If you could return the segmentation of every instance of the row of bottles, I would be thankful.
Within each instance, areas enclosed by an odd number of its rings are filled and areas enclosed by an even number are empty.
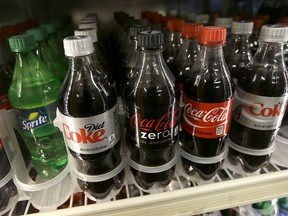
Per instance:
[[[230,163],[235,166],[239,166],[248,173],[257,171],[269,162],[270,155],[273,150],[273,142],[281,124],[287,100],[287,72],[283,55],[283,43],[288,40],[288,27],[281,25],[266,25],[262,26],[259,38],[260,45],[253,57],[249,49],[250,45],[249,37],[252,33],[253,22],[232,22],[230,32],[227,26],[208,26],[204,23],[188,23],[174,17],[167,20],[167,31],[160,25],[141,20],[136,20],[123,13],[115,13],[118,22],[129,19],[129,23],[124,23],[129,36],[128,42],[117,47],[121,58],[110,63],[111,57],[98,30],[96,14],[84,18],[74,32],[58,23],[58,30],[54,37],[49,37],[49,28],[45,25],[27,30],[26,34],[9,37],[10,47],[16,58],[11,86],[7,81],[9,92],[8,96],[19,123],[20,132],[29,151],[33,165],[39,175],[47,179],[52,179],[64,170],[67,165],[75,176],[79,187],[95,199],[103,199],[120,190],[125,180],[124,168],[127,162],[137,185],[144,190],[166,187],[172,181],[179,156],[183,174],[188,178],[197,176],[200,180],[210,180],[216,175],[227,155]],[[117,95],[122,98],[124,114],[124,128],[121,127]],[[120,65],[117,74],[114,67]]]

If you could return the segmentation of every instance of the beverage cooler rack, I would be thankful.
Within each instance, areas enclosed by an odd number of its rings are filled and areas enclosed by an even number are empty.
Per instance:
[[[229,169],[229,163],[225,160],[222,168],[212,181],[198,181],[197,178],[188,180],[182,175],[181,168],[177,163],[176,172],[172,182],[165,188],[143,191],[138,188],[133,179],[128,167],[126,167],[126,178],[123,186],[117,195],[109,197],[105,200],[97,201],[91,199],[76,186],[76,182],[70,179],[70,174],[64,170],[62,175],[67,175],[60,183],[39,193],[28,193],[22,190],[18,190],[19,194],[18,200],[12,200],[15,204],[5,215],[9,216],[16,215],[59,215],[63,216],[74,215],[137,215],[175,215],[180,216],[197,215],[203,213],[244,205],[276,198],[288,196],[288,169],[283,167],[282,164],[276,161],[277,165],[272,160],[270,164],[263,168],[260,172],[245,176],[236,173]],[[40,203],[45,202],[50,207],[35,207],[35,201]],[[62,201],[55,201],[53,197],[61,197]],[[0,116],[6,115],[5,111],[1,111]],[[14,122],[12,117],[11,122]],[[19,169],[16,172],[18,175]],[[53,202],[58,203],[54,205]]]

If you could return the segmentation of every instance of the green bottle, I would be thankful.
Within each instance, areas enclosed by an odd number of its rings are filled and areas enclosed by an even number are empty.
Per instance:
[[[48,41],[48,34],[44,28],[40,27],[36,28],[34,28],[27,30],[27,34],[32,34],[36,42],[38,48],[37,53],[45,64],[46,64],[49,70],[62,82],[64,79],[66,75],[67,69],[61,60],[58,58],[56,53],[49,44]]]
[[[264,216],[275,216],[276,214],[276,209],[275,200],[267,200],[269,201],[265,201],[252,204],[252,207],[259,215]]]
[[[53,122],[56,116],[56,103],[60,89],[60,82],[48,69],[36,53],[36,43],[32,35],[24,34],[8,38],[11,50],[16,56],[16,61],[11,85],[9,89],[8,97],[16,113],[20,128],[20,132],[28,148],[31,155],[32,163],[39,175],[45,178],[51,179],[62,171],[67,166],[67,154],[62,134],[58,128],[54,127]]]

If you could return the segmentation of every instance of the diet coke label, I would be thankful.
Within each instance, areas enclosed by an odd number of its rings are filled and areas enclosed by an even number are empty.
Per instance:
[[[221,137],[227,134],[229,130],[230,126],[231,115],[232,105],[232,99],[224,102],[218,103],[205,103],[192,100],[184,96],[184,101],[185,105],[184,107],[183,114],[182,127],[186,132],[191,134],[196,137],[203,138],[207,138],[209,139]]]
[[[127,134],[131,139],[135,141],[138,146],[142,144],[162,144],[160,145],[166,144],[176,143],[178,136],[178,127],[179,109],[175,109],[175,105],[169,108],[164,110],[156,110],[152,112],[139,109],[136,109],[136,113],[129,113],[129,111],[126,112],[126,117],[129,122],[127,130]]]
[[[252,129],[263,130],[263,131],[268,130],[273,130],[279,128],[280,126],[285,112],[287,100],[288,95],[286,94],[280,97],[269,97],[261,96],[249,93],[237,87],[235,94],[235,101],[233,111],[233,119],[242,125]]]
[[[102,114],[90,117],[83,118],[79,118],[69,117],[57,112],[61,120],[61,130],[64,137],[65,142],[68,147],[75,152],[83,154],[93,154],[102,152],[107,150],[119,141],[121,137],[120,124],[120,120],[119,116],[118,105],[116,104],[113,108]]]

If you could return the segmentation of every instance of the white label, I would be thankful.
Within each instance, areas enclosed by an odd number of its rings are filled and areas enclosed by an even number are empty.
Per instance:
[[[284,115],[285,110],[287,101],[287,94],[285,94],[281,97],[270,97],[260,96],[246,92],[241,89],[237,87],[234,98],[235,98],[233,106],[233,119],[244,126],[254,129],[266,131],[264,130],[273,130],[280,127],[281,122]]]
[[[58,110],[57,115],[59,115],[60,123],[59,125],[64,137],[65,142],[68,147],[75,152],[83,154],[93,154],[105,151],[109,149],[120,140],[121,136],[120,123],[118,105],[116,102],[116,105],[108,111],[102,114],[91,117],[84,118],[80,118],[68,117],[62,114]]]

